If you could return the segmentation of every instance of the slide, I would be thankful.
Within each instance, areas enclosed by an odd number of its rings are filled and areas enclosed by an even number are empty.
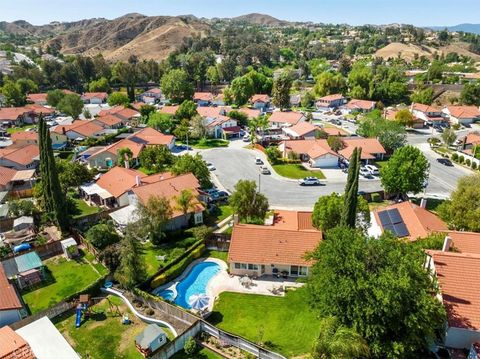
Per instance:
[[[80,327],[81,324],[82,310],[81,308],[77,308],[76,311],[76,323],[75,321],[76,328]]]

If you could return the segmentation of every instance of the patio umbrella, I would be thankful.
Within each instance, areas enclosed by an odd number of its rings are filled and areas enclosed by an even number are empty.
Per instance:
[[[251,279],[247,276],[243,276],[245,277],[240,278],[240,283],[243,285],[248,285],[252,283]]]
[[[192,309],[201,310],[208,306],[209,304],[209,297],[204,294],[199,294],[201,295],[194,295],[190,296],[189,301]]]

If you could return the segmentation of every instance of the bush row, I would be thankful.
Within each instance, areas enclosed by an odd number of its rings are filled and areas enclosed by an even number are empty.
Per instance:
[[[477,169],[478,166],[476,162],[475,161],[471,161],[469,158],[465,158],[465,156],[461,155],[456,154],[458,153],[453,153],[450,158],[451,158],[451,160],[457,163],[467,165],[465,166],[470,167],[474,170]],[[444,157],[448,158],[448,155],[444,155]]]

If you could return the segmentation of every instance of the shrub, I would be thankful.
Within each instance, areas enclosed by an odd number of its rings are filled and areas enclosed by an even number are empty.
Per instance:
[[[471,167],[473,170],[477,169],[477,163],[476,162],[472,162]]]
[[[192,233],[194,237],[197,241],[203,240],[203,241],[209,238],[212,232],[212,229],[204,225],[196,227],[195,226],[192,230]]]
[[[459,159],[459,163],[463,164],[465,160],[465,157],[462,155],[460,155],[458,161]]]
[[[195,352],[197,348],[197,345],[193,337],[190,337],[185,343],[183,348],[186,355],[193,355]]]
[[[467,158],[465,161],[465,164],[468,166],[472,165],[471,164],[471,160]]]
[[[152,316],[156,313],[155,312],[152,308],[148,308],[146,311],[146,313],[148,316]]]
[[[458,154],[457,153],[453,153],[451,157],[451,158],[453,161],[457,161],[458,159]]]
[[[381,197],[379,193],[373,193],[372,192],[371,197],[372,202],[376,202],[377,203],[381,202]]]

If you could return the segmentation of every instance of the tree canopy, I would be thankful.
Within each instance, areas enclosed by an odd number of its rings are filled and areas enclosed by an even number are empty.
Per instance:
[[[323,316],[335,316],[339,324],[353,329],[367,341],[372,358],[416,358],[427,352],[431,343],[444,328],[445,312],[441,303],[432,294],[435,290],[435,286],[424,266],[425,254],[419,249],[388,234],[374,240],[366,237],[360,230],[338,227],[327,232],[324,239],[309,257],[315,261],[307,284],[310,296],[310,304]]]
[[[184,70],[180,69],[173,69],[168,72],[164,74],[161,80],[161,88],[166,97],[174,102],[179,103],[192,98],[194,92],[194,88],[188,77],[188,74]]]
[[[115,106],[119,105],[128,106],[130,102],[130,100],[127,94],[123,92],[112,92],[108,97],[107,101],[110,107],[111,106]]]
[[[84,104],[79,95],[75,94],[65,94],[57,104],[57,109],[63,113],[76,119],[82,112]]]
[[[235,213],[239,215],[241,221],[248,223],[255,223],[259,222],[263,224],[264,219],[269,207],[268,200],[265,196],[257,191],[257,186],[255,181],[245,180],[239,180],[236,185],[233,192],[229,199],[229,203],[232,207]]]
[[[171,169],[172,173],[176,175],[179,175],[187,173],[193,173],[195,177],[199,180],[200,184],[203,188],[207,188],[211,187],[210,172],[207,167],[205,162],[200,154],[198,153],[193,156],[188,154],[178,157]]]
[[[392,152],[406,144],[406,131],[404,126],[398,122],[385,119],[379,110],[374,110],[361,120],[358,126],[357,133],[363,137],[372,138],[377,138],[387,152]]]

